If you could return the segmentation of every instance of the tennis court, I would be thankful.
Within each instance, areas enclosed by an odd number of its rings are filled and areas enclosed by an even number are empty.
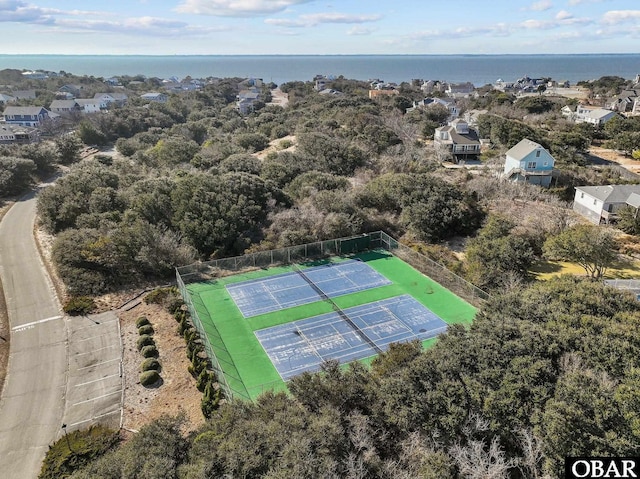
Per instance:
[[[254,399],[265,390],[286,390],[286,380],[304,371],[317,369],[322,358],[334,358],[346,363],[356,358],[372,358],[394,341],[420,339],[425,346],[431,344],[443,324],[439,322],[422,324],[423,318],[431,318],[429,312],[447,324],[470,324],[475,314],[475,308],[387,251],[373,250],[355,255],[323,259],[321,264],[316,262],[257,269],[233,275],[187,284],[186,290],[215,356],[218,370],[223,371],[227,389],[237,398]],[[273,293],[279,286],[283,292],[297,285],[308,287],[309,296],[298,294],[303,298],[314,298],[313,302],[285,307],[293,303],[276,292],[277,301],[270,300],[279,307],[247,318],[251,310],[263,307],[262,299],[254,297],[247,305],[250,309],[241,312],[231,292],[244,283],[237,291],[260,285]],[[415,302],[385,302],[405,295],[410,296]],[[269,334],[264,331],[281,326],[284,338],[279,340],[277,330]],[[302,331],[301,335],[292,334],[292,322]],[[348,321],[337,312],[348,312]],[[354,288],[356,292],[346,293],[347,288]],[[346,275],[353,283],[341,280]],[[254,295],[245,290],[245,297]],[[357,330],[366,333],[364,337]]]
[[[356,260],[348,260],[340,262],[306,268],[300,272],[290,272],[268,277],[226,285],[227,291],[232,298],[244,317],[248,318],[271,312],[311,303],[322,299],[321,294],[331,298],[390,284],[390,281],[363,262]]]
[[[329,359],[336,359],[343,363],[372,356],[387,349],[391,343],[430,339],[447,330],[447,324],[440,318],[408,294],[399,296],[342,310],[343,314],[351,320],[351,324],[344,320],[339,313],[333,312],[273,327],[255,331],[256,336],[284,381],[303,372],[319,370],[322,362]]]

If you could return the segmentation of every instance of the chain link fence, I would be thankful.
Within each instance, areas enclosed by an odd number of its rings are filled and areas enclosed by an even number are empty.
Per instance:
[[[186,284],[210,280],[223,276],[253,269],[298,263],[325,258],[332,256],[357,253],[375,249],[383,249],[398,257],[478,308],[488,298],[488,294],[426,256],[400,243],[389,235],[381,231],[351,237],[334,239],[244,255],[191,264],[176,269],[177,284],[190,313],[192,322],[202,338],[213,367],[217,374],[219,383],[228,400],[241,399],[248,400],[260,393],[274,388],[276,384],[265,384],[249,392],[242,381],[231,355],[201,299],[199,294],[187,291]]]

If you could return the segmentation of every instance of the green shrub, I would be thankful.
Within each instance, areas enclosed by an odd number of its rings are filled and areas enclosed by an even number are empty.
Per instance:
[[[155,346],[155,342],[152,336],[147,335],[143,335],[138,338],[137,343],[137,347],[139,351],[141,351],[143,347],[153,345]]]
[[[83,430],[73,431],[62,437],[51,446],[47,452],[38,477],[42,479],[55,479],[67,477],[77,470],[101,456],[116,445],[119,441],[120,437],[118,433],[101,425],[97,425]]]
[[[141,336],[144,335],[153,335],[154,331],[154,328],[149,324],[145,325],[143,325],[138,328],[138,331]]]
[[[151,324],[150,323],[146,316],[140,316],[136,321],[136,327],[139,328],[142,326]]]
[[[146,358],[157,358],[159,354],[156,346],[154,345],[147,345],[149,346],[144,346],[140,351],[142,356]]]
[[[205,418],[210,419],[214,411],[218,409],[222,398],[222,391],[212,383],[208,383],[205,388],[201,402],[201,409]]]
[[[92,297],[86,296],[72,296],[66,303],[63,308],[64,312],[68,314],[73,316],[78,315],[84,315],[89,313],[95,309],[95,303]]]
[[[147,294],[144,298],[144,302],[147,304],[163,304],[165,300],[171,296],[179,296],[177,288],[173,287],[167,287],[165,288],[159,288],[154,290]]]
[[[154,370],[159,372],[161,369],[161,365],[160,363],[157,359],[153,358],[147,358],[142,362],[140,366],[140,370],[143,372],[145,371]]]
[[[155,370],[150,370],[140,373],[140,381],[141,385],[146,386],[144,387],[155,385],[161,378],[159,373]]]

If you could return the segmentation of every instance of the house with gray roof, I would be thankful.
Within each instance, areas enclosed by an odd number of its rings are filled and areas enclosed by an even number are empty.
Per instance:
[[[0,94],[0,104],[5,104],[13,102],[16,100],[13,96],[1,93]]]
[[[51,116],[49,111],[43,107],[7,106],[3,113],[5,123],[13,125],[32,127],[37,127]]]
[[[26,144],[38,142],[40,138],[38,130],[34,128],[20,126],[7,124],[0,124],[0,144]]]
[[[506,156],[503,176],[511,181],[522,182],[549,187],[552,179],[555,160],[551,154],[543,147],[539,144],[535,142],[525,138],[506,152]]]
[[[54,100],[50,105],[49,110],[56,113],[61,114],[68,114],[82,110],[80,106],[76,100],[70,99],[72,100]]]
[[[601,126],[614,117],[619,115],[618,113],[607,109],[599,108],[594,109],[584,110],[583,113],[579,113],[577,109],[576,113],[575,122],[578,123],[589,123],[595,126]]]
[[[580,186],[575,188],[576,192],[574,197],[573,210],[595,224],[607,224],[613,222],[617,219],[617,211],[624,207],[629,206],[636,208],[640,207],[640,185],[627,184],[625,185]]]
[[[449,151],[453,157],[454,161],[459,162],[465,160],[476,159],[480,152],[480,142],[478,134],[476,130],[469,128],[468,123],[458,118],[453,120],[446,126],[440,127],[435,129],[434,138],[434,146]]]

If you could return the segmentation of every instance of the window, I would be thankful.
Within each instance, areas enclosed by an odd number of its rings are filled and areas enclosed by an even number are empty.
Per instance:
[[[593,204],[596,205],[597,205],[597,201],[595,198]]]
[[[537,163],[535,162],[528,162],[527,165],[527,169],[536,169],[537,165]]]
[[[548,161],[545,161],[543,164],[543,166],[546,166],[544,167],[548,166]]]
[[[536,156],[537,158],[541,156],[540,155],[541,151],[539,150],[536,151]]]
[[[580,198],[583,199],[584,198],[584,194],[582,191]]]

